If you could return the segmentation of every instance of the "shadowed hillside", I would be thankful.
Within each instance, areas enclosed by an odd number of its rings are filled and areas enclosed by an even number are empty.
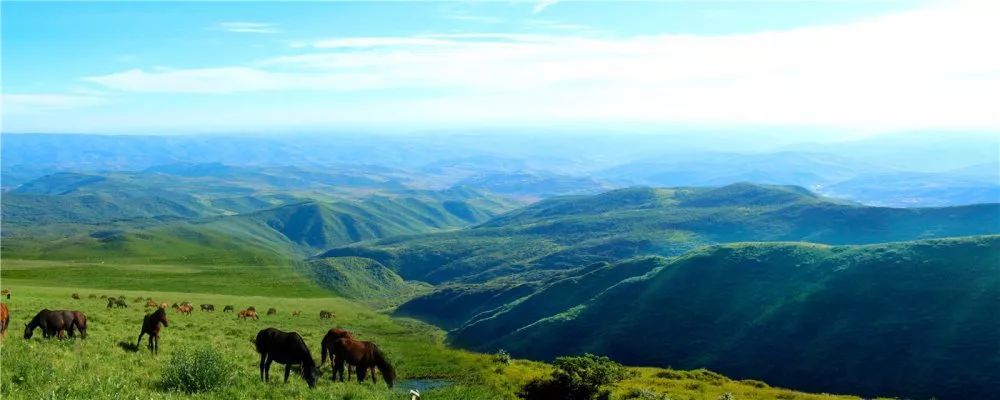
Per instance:
[[[865,395],[890,394],[916,398],[966,399],[991,398],[1000,375],[1000,342],[996,341],[1000,318],[1000,235],[861,246],[829,246],[793,243],[732,244],[701,249],[673,260],[650,258],[623,263],[618,269],[637,263],[653,269],[651,273],[624,281],[602,292],[588,292],[585,281],[573,286],[588,299],[569,309],[557,291],[521,299],[509,308],[480,319],[452,333],[456,343],[478,349],[506,348],[514,353],[542,359],[579,352],[595,352],[629,363],[686,368],[707,368],[741,378],[761,379],[778,384],[824,392],[848,386]],[[565,311],[535,320],[546,307]]]

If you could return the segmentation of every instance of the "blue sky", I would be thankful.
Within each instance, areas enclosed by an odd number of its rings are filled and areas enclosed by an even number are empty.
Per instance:
[[[1000,129],[1000,62],[992,49],[998,8],[988,2],[734,1],[614,2],[262,2],[164,3],[142,2],[64,3],[2,2],[3,132],[126,132],[149,133],[287,131],[354,128],[375,129],[423,129],[499,126],[623,126],[651,125],[799,126],[869,132],[915,129]]]

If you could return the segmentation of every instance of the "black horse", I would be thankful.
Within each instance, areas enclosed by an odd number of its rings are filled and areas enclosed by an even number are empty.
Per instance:
[[[168,321],[166,315],[165,309],[161,308],[157,308],[156,311],[144,316],[141,330],[136,345],[138,347],[144,334],[149,334],[149,348],[151,352],[158,353],[159,333],[161,329],[160,324],[164,327],[168,327]]]
[[[286,365],[284,379],[287,384],[292,364],[301,364],[302,375],[308,384],[310,388],[314,388],[318,377],[318,370],[307,346],[301,336],[295,332],[284,332],[274,328],[266,328],[258,333],[255,341],[256,349],[260,356],[260,379],[269,382],[269,370],[272,362],[276,361]]]
[[[56,337],[61,340],[68,333],[69,337],[75,337],[74,328],[79,330],[82,338],[86,338],[86,331],[87,323],[85,314],[79,311],[63,310],[54,310],[43,309],[37,313],[30,322],[25,325],[24,338],[29,340],[33,335],[35,328],[41,328],[44,338]]]

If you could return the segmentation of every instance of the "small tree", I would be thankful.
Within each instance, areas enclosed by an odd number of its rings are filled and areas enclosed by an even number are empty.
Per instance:
[[[605,357],[586,354],[582,356],[566,357],[559,357],[554,361],[555,370],[548,379],[537,379],[530,382],[518,393],[519,397],[528,400],[605,400],[609,398],[610,392],[603,387],[614,384],[629,377],[634,376],[634,372]]]
[[[500,349],[493,355],[493,362],[503,365],[510,365],[512,361],[510,354],[504,349]]]

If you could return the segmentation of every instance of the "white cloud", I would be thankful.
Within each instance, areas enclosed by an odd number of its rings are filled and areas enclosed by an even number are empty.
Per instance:
[[[559,2],[559,0],[540,0],[536,2],[532,10],[532,13],[535,14],[539,13],[543,11],[547,8]]]
[[[312,43],[317,52],[270,58],[242,66],[147,71],[136,69],[85,79],[115,90],[142,92],[228,93],[262,91],[319,91],[344,92],[383,89],[435,89],[405,100],[388,98],[362,105],[351,115],[375,115],[387,109],[382,115],[451,121],[462,119],[530,121],[610,121],[796,124],[887,129],[942,127],[1000,127],[1000,53],[993,50],[1000,28],[995,22],[996,8],[988,3],[963,3],[959,6],[911,11],[848,24],[746,34],[706,36],[692,35],[657,35],[622,38],[478,33],[385,37],[336,38]]]
[[[28,114],[36,114],[56,110],[74,109],[84,107],[88,107],[104,104],[108,101],[102,97],[91,95],[62,94],[54,93],[12,94],[8,93],[0,94],[0,107],[5,115]]]
[[[281,31],[276,25],[271,23],[251,22],[220,22],[213,28],[236,33],[252,33],[267,34],[280,33]]]

